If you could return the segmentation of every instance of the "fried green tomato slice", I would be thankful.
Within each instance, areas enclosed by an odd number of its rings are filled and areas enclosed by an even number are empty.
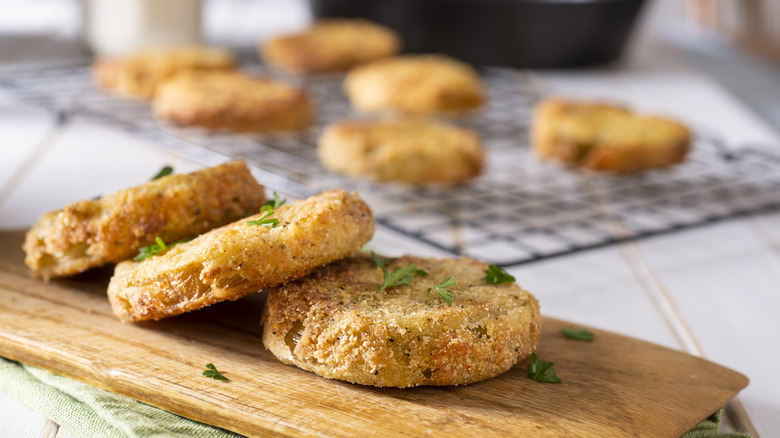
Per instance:
[[[422,385],[461,385],[488,379],[508,370],[535,350],[541,331],[541,319],[538,300],[515,283],[488,284],[485,279],[488,263],[470,259],[435,259],[406,256],[388,262],[385,269],[391,275],[401,269],[417,272],[410,284],[382,288],[386,276],[370,256],[362,254],[328,265],[299,280],[270,290],[263,315],[263,343],[279,360],[327,378],[380,387],[410,387]],[[452,296],[451,306],[435,286],[442,284]]]
[[[129,261],[118,264],[108,287],[108,295],[114,312],[122,321],[158,320],[198,309],[224,300],[235,300],[302,277],[314,269],[357,252],[374,234],[374,219],[370,208],[356,195],[340,190],[332,190],[278,208],[269,215],[264,212],[211,231],[140,262]]]
[[[28,232],[23,247],[26,254],[25,262],[34,274],[45,279],[70,276],[101,265],[118,262],[132,258],[138,254],[139,248],[153,244],[157,238],[169,243],[200,234],[256,212],[266,200],[263,186],[256,181],[242,161],[233,161],[187,174],[167,175],[141,185],[123,190],[92,200],[82,200],[66,206],[62,209],[44,214]]]

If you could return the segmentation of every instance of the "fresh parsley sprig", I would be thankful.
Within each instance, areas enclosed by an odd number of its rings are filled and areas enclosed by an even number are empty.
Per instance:
[[[393,272],[389,272],[386,265],[396,259],[392,258],[388,258],[382,257],[371,251],[372,257],[375,265],[381,269],[383,273],[383,282],[379,290],[381,291],[388,288],[404,285],[411,285],[416,275],[425,276],[429,274],[424,270],[417,268],[417,264],[413,263],[405,267],[396,268]]]
[[[513,283],[515,282],[515,278],[500,267],[492,263],[485,272],[485,280],[488,284]]]
[[[247,221],[245,224],[262,226],[271,228],[275,228],[279,224],[279,220],[275,218],[268,218],[275,213],[275,209],[286,203],[286,199],[281,199],[276,192],[273,192],[274,198],[275,199],[266,201],[266,202],[261,208],[259,212],[263,214],[259,219]]]
[[[579,329],[570,328],[566,327],[561,329],[561,333],[567,338],[580,341],[588,342],[592,342],[594,338],[594,334],[588,330],[583,328]]]
[[[263,208],[270,207],[271,211],[285,204],[286,203],[286,199],[281,199],[277,193],[273,191],[273,195],[274,199],[272,200],[268,200],[264,203]]]
[[[454,297],[453,293],[447,288],[454,286],[456,283],[456,276],[452,276],[447,278],[441,282],[435,285],[428,289],[429,294],[431,290],[435,290],[444,301],[451,307],[453,302]]]
[[[265,210],[260,211],[265,213],[259,218],[255,220],[251,220],[246,222],[246,224],[251,225],[257,225],[271,228],[275,228],[279,224],[279,220],[275,218],[269,218],[269,216],[273,215],[274,211],[269,209]]]
[[[139,254],[135,256],[134,261],[141,262],[152,256],[159,254],[176,245],[192,240],[192,238],[187,238],[176,241],[170,244],[166,244],[159,236],[155,238],[155,244],[139,248]]]
[[[212,363],[206,364],[207,369],[202,372],[202,375],[216,380],[228,381],[229,379],[220,373]]]
[[[386,265],[396,259],[394,258],[388,258],[377,255],[374,251],[371,251],[372,258],[376,266],[382,268],[386,268]]]
[[[427,275],[426,271],[418,269],[416,263],[413,263],[405,267],[397,268],[393,272],[389,272],[386,267],[382,266],[381,267],[384,277],[383,283],[380,287],[380,291],[391,287],[395,287],[403,285],[411,285],[416,275]]]
[[[152,178],[152,182],[153,181],[168,175],[172,173],[173,172],[173,168],[167,165],[160,169],[160,171]]]
[[[530,357],[530,361],[527,368],[528,376],[535,381],[542,383],[561,383],[562,381],[556,374],[553,368],[553,362],[546,362],[539,359],[536,353],[532,353]]]
[[[139,253],[134,259],[135,261],[140,262],[161,252],[167,249],[167,246],[164,242],[159,236],[155,238],[156,243],[151,245],[139,248]]]

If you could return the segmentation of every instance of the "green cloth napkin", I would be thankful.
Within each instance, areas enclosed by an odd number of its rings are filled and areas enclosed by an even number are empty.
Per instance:
[[[684,438],[751,438],[752,435],[745,433],[720,433],[723,408],[721,408],[694,428],[681,437]]]
[[[0,390],[43,414],[79,438],[153,438],[160,437],[235,438],[241,435],[191,420],[113,393],[21,363],[0,358]],[[723,410],[720,409],[692,430],[685,434],[683,438],[751,438],[750,434],[738,433],[720,434],[720,426]]]
[[[24,404],[40,412],[73,434],[81,438],[142,438],[194,437],[203,438],[234,438],[242,436],[223,429],[197,422],[116,394],[25,364],[0,358],[0,390]]]

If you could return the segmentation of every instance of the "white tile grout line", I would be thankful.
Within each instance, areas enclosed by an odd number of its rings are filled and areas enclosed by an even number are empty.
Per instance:
[[[651,300],[681,347],[690,354],[702,357],[703,352],[688,326],[684,322],[671,297],[651,271],[634,240],[618,245],[620,253]],[[608,218],[610,218],[610,225],[614,234],[618,236],[627,236],[631,233],[628,228],[616,215],[609,203],[605,201],[598,185],[590,183],[587,175],[583,175],[585,183],[585,188],[596,200],[596,208]]]
[[[685,351],[699,357],[706,358],[704,352],[690,327],[685,321],[670,294],[650,268],[636,242],[631,242],[620,245],[620,252],[644,289],[664,318]],[[724,411],[727,420],[738,432],[749,432],[755,437],[759,436],[749,416],[738,397],[736,396],[727,402]]]
[[[40,159],[44,155],[50,150],[52,146],[60,136],[63,128],[67,122],[63,114],[58,114],[53,124],[48,130],[46,134],[35,146],[32,153],[28,155],[22,163],[15,170],[4,186],[0,190],[0,209],[7,200],[18,184],[29,172]]]
[[[655,274],[651,270],[636,242],[630,242],[620,246],[621,253],[648,295],[662,314],[687,353],[700,357],[705,358],[704,352],[689,326],[685,322],[667,289],[662,284]],[[736,396],[727,402],[724,411],[726,419],[730,425],[740,432],[749,432],[755,437],[759,436],[740,400]]]
[[[643,288],[684,350],[688,353],[699,357],[706,358],[704,352],[690,327],[685,321],[676,305],[674,300],[658,278],[652,271],[636,242],[632,240],[618,246],[621,254]],[[751,433],[755,437],[759,436],[740,400],[736,396],[727,403],[724,410],[727,420],[735,426],[738,431]],[[604,213],[612,219],[611,224],[618,235],[627,235],[629,229],[613,213],[595,184],[586,183],[586,187],[597,200],[597,207]]]
[[[620,252],[649,297],[659,311],[685,351],[693,355],[704,357],[704,353],[699,343],[694,336],[691,329],[685,322],[670,294],[650,268],[636,242],[631,241],[620,246]]]

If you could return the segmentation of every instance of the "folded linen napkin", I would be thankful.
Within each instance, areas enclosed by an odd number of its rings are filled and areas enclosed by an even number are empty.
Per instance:
[[[83,438],[166,438],[170,437],[193,438],[234,438],[242,436],[219,428],[191,420],[149,405],[25,364],[0,358],[0,390],[24,404],[40,412],[74,435]]]
[[[723,408],[721,408],[684,435],[682,438],[751,438],[752,435],[745,433],[721,433],[721,423],[723,412]]]

